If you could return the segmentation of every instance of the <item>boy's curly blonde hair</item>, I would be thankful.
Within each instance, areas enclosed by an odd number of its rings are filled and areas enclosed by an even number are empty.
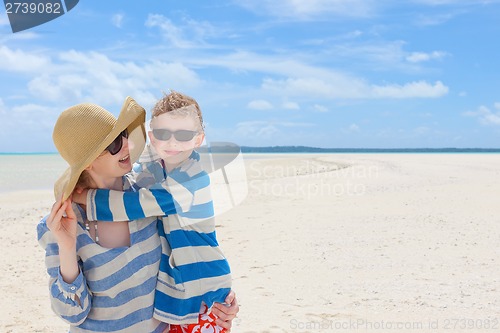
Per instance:
[[[204,125],[201,110],[196,100],[189,96],[183,94],[176,91],[171,90],[169,94],[164,94],[164,96],[156,103],[152,109],[152,119],[162,114],[169,112],[175,111],[182,108],[192,105],[196,108],[196,115],[193,115],[200,120],[199,121],[201,131],[204,131]],[[174,113],[179,114],[187,115],[189,113],[182,112],[180,113],[176,112]]]

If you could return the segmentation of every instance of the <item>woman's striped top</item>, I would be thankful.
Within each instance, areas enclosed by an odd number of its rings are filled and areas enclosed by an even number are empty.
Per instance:
[[[129,223],[130,237],[130,246],[110,249],[102,247],[94,242],[84,225],[84,214],[75,203],[74,209],[79,221],[77,235],[77,257],[80,269],[80,273],[75,281],[69,284],[64,282],[59,271],[59,250],[54,236],[47,227],[45,216],[37,226],[38,240],[46,253],[45,259],[49,280],[50,301],[53,311],[70,325],[69,333],[87,332],[142,333],[160,333],[167,329],[168,325],[153,318],[154,297],[161,254],[161,247],[156,218],[146,218]]]

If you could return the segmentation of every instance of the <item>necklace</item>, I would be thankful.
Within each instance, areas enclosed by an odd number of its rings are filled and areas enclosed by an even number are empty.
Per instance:
[[[85,222],[86,229],[89,233],[90,236],[90,223],[92,223],[94,227],[95,239],[96,244],[99,244],[98,230],[97,225],[97,221],[89,222],[87,219]]]

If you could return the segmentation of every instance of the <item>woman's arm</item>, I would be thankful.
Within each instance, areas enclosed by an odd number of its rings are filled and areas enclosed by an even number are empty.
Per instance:
[[[38,239],[40,245],[44,248],[46,253],[45,260],[47,271],[49,275],[49,285],[50,297],[52,308],[57,315],[67,322],[71,324],[77,325],[83,322],[89,313],[91,306],[91,296],[84,277],[79,266],[76,251],[76,235],[77,221],[69,200],[65,202],[57,202],[53,207],[50,215],[41,220],[37,227]]]
[[[72,283],[79,274],[79,270],[76,253],[76,235],[77,221],[76,216],[72,208],[70,199],[63,202],[57,201],[53,206],[50,215],[47,217],[46,222],[48,229],[51,231],[55,238],[59,249],[60,273],[66,283]]]

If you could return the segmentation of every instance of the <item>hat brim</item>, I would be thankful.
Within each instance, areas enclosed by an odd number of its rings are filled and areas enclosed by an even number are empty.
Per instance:
[[[123,130],[127,129],[129,134],[130,148],[130,159],[132,164],[138,159],[142,152],[146,143],[145,118],[145,111],[132,97],[127,97],[122,107],[119,115],[113,128],[100,144],[96,146],[92,153],[87,156],[82,162],[69,168],[59,177],[54,186],[54,192],[56,200],[60,199],[65,200],[71,195],[79,179],[82,172],[106,149]]]

